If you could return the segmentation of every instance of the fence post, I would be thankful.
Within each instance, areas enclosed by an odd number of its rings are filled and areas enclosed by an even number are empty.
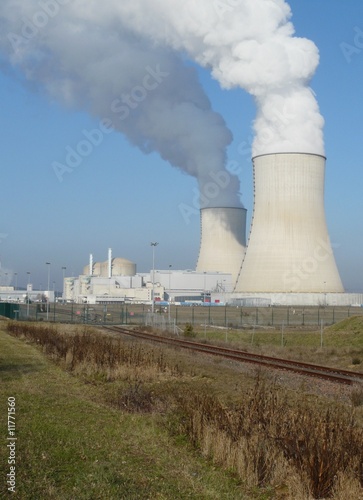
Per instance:
[[[252,346],[254,342],[255,326],[257,325],[253,325],[253,327],[251,339],[251,344]]]

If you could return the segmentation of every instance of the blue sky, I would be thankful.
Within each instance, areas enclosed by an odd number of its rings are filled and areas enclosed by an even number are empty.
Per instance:
[[[67,268],[66,275],[80,274],[92,251],[95,260],[106,260],[108,247],[112,247],[114,256],[124,257],[136,262],[138,272],[149,271],[152,262],[151,241],[159,241],[156,253],[156,268],[194,269],[197,261],[199,244],[199,218],[197,212],[185,221],[180,210],[181,204],[193,206],[198,195],[196,180],[171,166],[155,154],[145,155],[131,145],[118,133],[105,134],[103,139],[74,171],[65,174],[61,183],[52,169],[53,161],[64,162],[67,146],[74,147],[84,138],[81,131],[96,129],[100,122],[84,113],[65,108],[25,82],[21,74],[4,69],[0,74],[1,109],[0,118],[1,144],[0,151],[1,173],[0,257],[2,269],[2,284],[16,272],[19,287],[27,282],[27,272],[31,272],[31,280],[36,288],[47,284],[47,262],[51,262],[51,281],[61,290],[62,266]],[[320,64],[311,84],[326,122],[324,131],[327,160],[325,202],[328,227],[339,271],[347,291],[363,291],[363,233],[362,229],[363,199],[363,130],[362,107],[363,43],[363,3],[359,0],[342,1],[294,0],[290,2],[297,36],[310,38],[320,49]],[[222,90],[205,69],[198,69],[200,79],[214,109],[222,114],[234,138],[228,150],[229,160],[236,166],[241,183],[242,201],[251,220],[253,204],[252,170],[250,156],[245,145],[251,141],[255,108],[252,98],[242,90]]]

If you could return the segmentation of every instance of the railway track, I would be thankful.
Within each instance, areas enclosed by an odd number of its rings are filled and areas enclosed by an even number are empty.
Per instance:
[[[169,337],[163,337],[158,335],[141,332],[120,327],[104,327],[104,329],[134,337],[140,339],[173,346],[207,354],[221,357],[235,361],[249,363],[280,370],[289,371],[311,377],[315,377],[331,381],[332,382],[351,385],[357,383],[363,383],[363,373],[360,373],[302,362],[267,356],[213,345]]]

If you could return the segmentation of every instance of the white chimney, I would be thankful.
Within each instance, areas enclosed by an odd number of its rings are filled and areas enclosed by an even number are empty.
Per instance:
[[[89,265],[89,275],[93,276],[93,254],[90,254]]]
[[[108,250],[108,278],[111,278],[112,276],[112,250],[110,247]]]

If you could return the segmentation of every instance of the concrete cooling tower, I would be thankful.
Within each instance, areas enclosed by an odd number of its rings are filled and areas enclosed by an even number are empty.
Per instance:
[[[344,291],[332,250],[327,229],[324,206],[325,157],[316,154],[282,153],[261,155],[253,158],[254,176],[254,212],[248,245],[235,290],[237,292],[318,292],[323,293]]]
[[[233,282],[235,283],[238,275],[245,252],[246,240],[246,209],[242,208],[221,207],[219,208],[205,208],[201,210],[201,241],[198,261],[196,270],[199,272],[218,272],[231,273]]]

